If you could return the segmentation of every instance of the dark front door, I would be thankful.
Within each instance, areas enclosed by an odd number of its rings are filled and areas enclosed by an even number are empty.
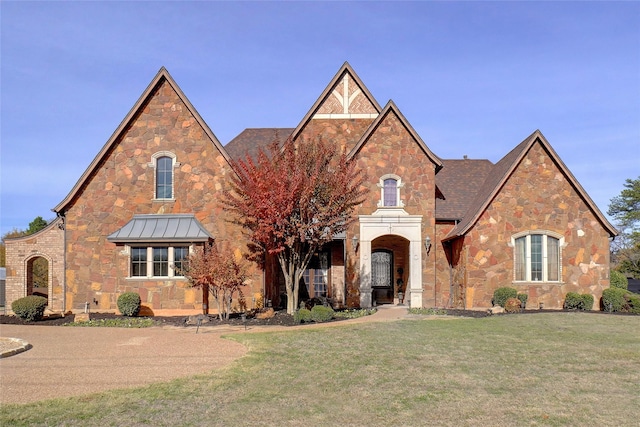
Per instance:
[[[393,303],[393,252],[386,250],[377,250],[372,253],[371,259],[372,283],[372,297],[374,302],[378,304]]]

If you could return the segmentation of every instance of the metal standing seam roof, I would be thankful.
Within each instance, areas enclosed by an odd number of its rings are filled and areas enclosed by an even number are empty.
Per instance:
[[[121,228],[107,237],[107,240],[118,243],[139,242],[192,242],[207,241],[214,238],[192,214],[185,214],[159,215],[152,214],[148,215],[136,215],[126,224]]]

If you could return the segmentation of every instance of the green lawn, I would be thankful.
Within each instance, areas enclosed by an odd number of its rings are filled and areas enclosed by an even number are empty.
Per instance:
[[[274,333],[239,334],[228,337],[248,345],[250,353],[226,369],[209,374],[138,389],[107,392],[90,396],[2,407],[0,425],[129,426],[147,425],[200,426],[218,425],[337,426],[587,426],[617,426],[640,425],[640,317],[571,313],[545,313],[470,319],[417,320],[362,324]]]

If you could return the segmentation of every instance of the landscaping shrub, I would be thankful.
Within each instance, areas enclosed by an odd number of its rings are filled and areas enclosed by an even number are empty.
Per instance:
[[[634,294],[624,289],[612,287],[604,290],[602,297],[602,308],[604,311],[621,312],[629,312],[631,313],[640,314],[640,296]]]
[[[505,312],[510,313],[520,312],[521,303],[521,301],[517,298],[508,298],[505,303]]]
[[[505,307],[506,301],[510,298],[517,298],[517,290],[514,288],[506,287],[502,287],[495,290],[493,295],[493,299],[492,301],[494,306],[497,305]]]
[[[294,321],[295,323],[310,322],[311,320],[311,311],[305,308],[300,308],[299,310],[294,313]]]
[[[593,295],[589,294],[582,294],[583,310],[592,310],[593,308],[594,303],[594,299]]]
[[[137,293],[133,292],[125,292],[118,297],[117,304],[118,310],[125,316],[133,317],[138,315],[141,307],[141,301],[140,297]]]
[[[624,274],[616,270],[610,270],[610,286],[612,287],[619,288],[627,290],[628,288],[628,280]]]
[[[13,301],[11,307],[15,315],[26,321],[34,321],[39,320],[43,317],[44,311],[48,303],[47,298],[34,295],[30,295]]]
[[[525,309],[526,305],[528,298],[528,294],[522,293],[518,293],[517,295],[517,299],[520,300],[521,304],[521,307]]]
[[[315,305],[311,310],[311,320],[318,323],[324,322],[328,321],[332,319],[334,315],[334,310],[330,307],[323,306],[319,305]]]
[[[581,310],[584,309],[584,304],[581,295],[575,292],[570,292],[566,294],[564,305],[564,309],[577,309]]]

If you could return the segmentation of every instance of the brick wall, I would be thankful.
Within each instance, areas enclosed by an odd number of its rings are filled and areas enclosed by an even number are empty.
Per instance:
[[[30,236],[6,240],[6,306],[9,311],[12,302],[27,295],[30,291],[28,287],[28,267],[31,261],[38,257],[44,257],[48,262],[48,297],[49,301],[48,308],[53,311],[59,312],[65,309],[65,304],[63,290],[64,264],[64,232],[59,226],[61,222],[58,218],[44,229]]]

